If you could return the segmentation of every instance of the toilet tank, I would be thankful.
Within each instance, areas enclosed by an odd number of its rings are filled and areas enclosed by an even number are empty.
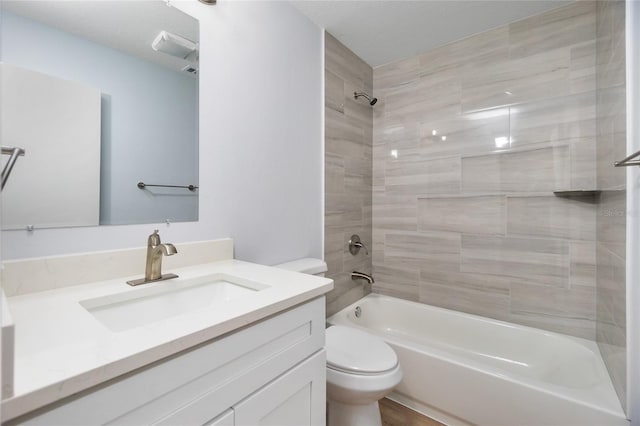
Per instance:
[[[303,273],[324,277],[325,273],[327,270],[327,265],[324,261],[320,259],[310,258],[303,258],[292,261],[280,264],[274,265],[274,267],[293,271]]]

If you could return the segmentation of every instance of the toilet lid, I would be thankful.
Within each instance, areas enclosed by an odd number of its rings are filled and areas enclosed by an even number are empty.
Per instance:
[[[398,363],[397,354],[384,341],[372,335],[353,328],[342,326],[330,326],[326,331],[327,366],[331,368],[357,373],[378,373],[387,371],[396,367]]]

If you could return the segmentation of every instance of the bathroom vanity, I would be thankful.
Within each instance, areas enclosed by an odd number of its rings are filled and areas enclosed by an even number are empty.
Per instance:
[[[56,271],[63,276],[76,268],[72,277],[84,276],[89,279],[97,273],[109,274],[95,267],[100,260],[121,264],[120,271],[128,271],[135,263],[132,258],[144,259],[141,249],[66,257],[6,262],[3,277],[16,333],[14,395],[2,401],[2,422],[8,424],[213,424],[217,425],[250,424],[325,424],[324,294],[333,287],[331,280],[233,260],[231,240],[214,241],[209,251],[215,261],[178,267],[167,259],[164,270],[180,275],[176,279],[134,287],[127,286],[126,280],[135,276],[127,275],[34,292],[24,290],[31,280],[42,279],[44,272]],[[50,279],[59,286],[65,280],[57,276]]]

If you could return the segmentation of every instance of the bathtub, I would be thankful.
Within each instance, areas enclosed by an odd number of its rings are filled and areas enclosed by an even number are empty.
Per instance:
[[[396,351],[405,376],[390,398],[400,403],[449,425],[465,425],[472,424],[492,426],[563,425],[628,425],[596,344],[587,340],[376,294],[371,294],[328,318],[328,323],[344,325],[365,330],[382,338]],[[360,308],[360,317],[355,316],[356,307]]]

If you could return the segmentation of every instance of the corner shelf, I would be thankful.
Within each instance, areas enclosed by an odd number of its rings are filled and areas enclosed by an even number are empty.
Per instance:
[[[557,197],[575,199],[581,200],[589,202],[597,201],[598,197],[600,196],[601,192],[600,190],[562,190],[558,191],[553,191],[553,194]]]
[[[553,191],[554,195],[561,197],[594,197],[600,195],[601,190],[562,190],[560,191]]]

